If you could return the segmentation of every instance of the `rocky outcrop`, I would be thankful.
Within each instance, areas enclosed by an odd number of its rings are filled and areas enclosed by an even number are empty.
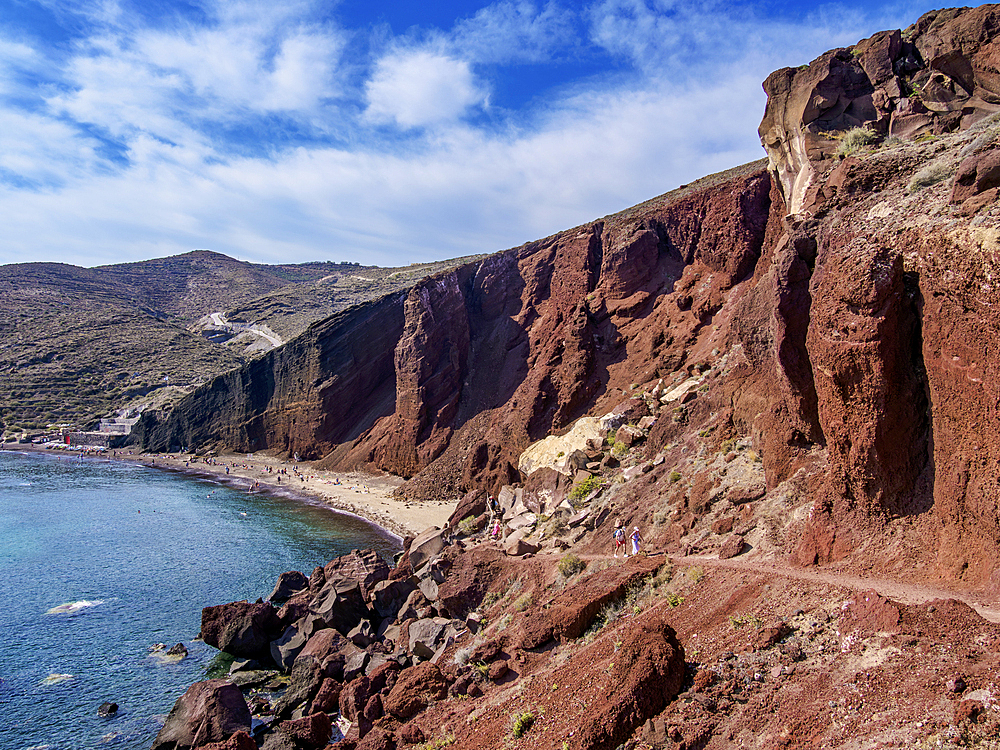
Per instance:
[[[251,724],[251,715],[241,692],[233,683],[220,679],[215,679],[193,684],[177,701],[152,746],[152,750],[191,750],[215,742],[224,742],[240,731],[248,732]]]
[[[848,49],[831,50],[802,68],[785,68],[771,74],[763,85],[769,100],[758,132],[781,184],[789,212],[796,215],[814,209],[821,174],[828,171],[842,135],[851,128],[864,127],[879,135],[911,138],[924,133],[943,133],[967,128],[1000,109],[1000,83],[996,75],[1000,52],[994,34],[1000,23],[1000,9],[993,4],[974,8],[930,11],[905,31],[884,31]]]

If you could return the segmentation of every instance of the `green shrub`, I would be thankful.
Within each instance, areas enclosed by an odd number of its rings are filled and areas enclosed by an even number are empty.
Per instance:
[[[558,567],[559,571],[564,577],[568,578],[584,570],[586,566],[586,562],[573,553],[565,555],[559,562]]]
[[[669,607],[675,608],[681,605],[684,601],[684,597],[683,597],[671,592],[666,595],[666,601]]]
[[[478,519],[475,517],[470,515],[460,521],[458,527],[460,533],[466,536],[470,536],[478,531]]]
[[[535,720],[535,716],[529,711],[525,711],[513,718],[512,734],[516,739],[521,737],[530,730]]]
[[[686,572],[687,577],[694,583],[698,583],[704,576],[704,571],[699,567],[696,566],[689,568]]]
[[[669,480],[671,483],[675,483],[681,480],[682,476],[678,471],[674,470],[669,475]]]
[[[867,128],[858,127],[847,130],[841,138],[836,152],[838,157],[843,158],[851,155],[866,147],[876,143],[878,139],[878,135]]]
[[[603,478],[596,476],[591,476],[575,484],[571,489],[569,493],[569,499],[571,503],[580,502],[590,495],[595,490],[604,486],[605,482]]]
[[[750,625],[755,628],[760,628],[764,621],[752,614],[745,614],[737,616],[730,615],[728,619],[733,629],[738,629],[745,625]]]
[[[611,452],[613,456],[617,458],[621,458],[628,454],[629,450],[628,446],[624,442],[616,440],[613,445]]]
[[[918,190],[938,183],[948,178],[951,173],[951,168],[945,161],[938,161],[928,165],[916,173],[910,181],[908,185],[908,192],[912,193]]]
[[[526,610],[531,606],[533,599],[531,593],[525,593],[516,600],[513,605],[516,610],[522,612]]]

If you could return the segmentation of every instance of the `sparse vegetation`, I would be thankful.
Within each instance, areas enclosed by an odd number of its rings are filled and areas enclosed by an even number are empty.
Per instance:
[[[565,555],[559,562],[558,567],[559,571],[564,577],[568,578],[584,570],[586,566],[586,562],[573,553]]]
[[[670,608],[675,608],[681,605],[684,601],[684,597],[680,596],[673,592],[669,592],[665,598],[667,603]]]
[[[682,476],[678,471],[674,470],[670,472],[668,479],[672,483],[676,483],[681,480]]]
[[[457,739],[452,735],[447,735],[447,736],[431,741],[420,746],[420,750],[438,750],[453,745]]]
[[[520,738],[530,730],[535,720],[534,714],[529,711],[525,711],[520,714],[513,717],[512,735],[516,738]]]
[[[755,628],[759,628],[764,623],[761,619],[751,613],[736,616],[732,615],[728,617],[730,624],[734,629],[738,629],[746,625],[750,625]]]
[[[844,158],[851,155],[867,147],[872,145],[878,141],[878,135],[869,129],[861,127],[858,127],[847,130],[840,139],[837,151],[837,157]]]
[[[452,660],[455,665],[460,666],[466,665],[469,661],[474,646],[468,646],[458,649],[455,653]]]
[[[513,605],[516,610],[520,612],[524,612],[530,607],[533,602],[533,598],[531,593],[525,593],[516,600]]]
[[[471,515],[466,517],[459,522],[458,529],[460,533],[466,536],[470,536],[478,531],[478,525],[477,518]]]
[[[501,632],[507,628],[514,617],[509,613],[502,617],[497,621],[495,629],[496,629],[496,632]]]
[[[943,181],[951,175],[952,170],[950,165],[944,161],[936,161],[926,166],[917,172],[911,179],[908,185],[908,192],[913,193],[923,188],[928,187]]]
[[[704,572],[702,568],[697,566],[693,566],[685,572],[686,576],[695,584],[699,582],[704,576]]]
[[[488,592],[484,597],[480,605],[480,609],[483,610],[487,609],[495,604],[499,601],[500,597],[496,592]]]
[[[588,497],[593,491],[605,485],[605,480],[598,476],[591,476],[584,480],[575,484],[571,489],[568,496],[571,504],[576,504]]]

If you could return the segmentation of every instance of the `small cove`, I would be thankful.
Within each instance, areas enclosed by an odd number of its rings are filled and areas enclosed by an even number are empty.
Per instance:
[[[202,607],[240,599],[267,597],[282,570],[310,570],[354,548],[372,547],[389,559],[398,548],[398,540],[365,521],[298,498],[246,493],[208,478],[188,477],[132,463],[0,450],[0,578],[5,606],[0,612],[0,630],[7,640],[0,666],[0,736],[9,749],[149,748],[160,722],[187,685],[202,678],[216,651],[196,640]],[[147,652],[152,644],[185,643],[190,655],[178,664],[163,663]],[[104,700],[120,704],[119,715],[105,720],[97,715],[97,709]]]

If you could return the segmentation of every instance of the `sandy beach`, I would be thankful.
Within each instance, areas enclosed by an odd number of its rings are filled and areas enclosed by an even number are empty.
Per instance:
[[[254,491],[279,492],[307,496],[337,510],[354,514],[370,521],[400,537],[413,536],[431,526],[443,526],[453,511],[457,500],[418,503],[404,502],[393,497],[393,491],[405,481],[388,475],[376,476],[357,472],[338,473],[314,469],[310,462],[293,462],[262,454],[225,454],[206,459],[183,454],[124,455],[119,450],[114,458],[132,460],[171,470],[226,479],[235,486]]]
[[[186,454],[133,454],[126,449],[97,455],[101,459],[130,461],[178,472],[221,479],[236,487],[258,492],[271,492],[308,497],[340,511],[354,514],[370,521],[399,537],[414,536],[430,526],[443,526],[453,511],[458,498],[442,501],[418,503],[404,502],[393,497],[393,491],[405,481],[389,475],[377,476],[357,472],[338,473],[314,469],[310,462],[294,462],[263,454],[224,454],[207,459]],[[43,450],[36,446],[18,445],[17,450]]]

